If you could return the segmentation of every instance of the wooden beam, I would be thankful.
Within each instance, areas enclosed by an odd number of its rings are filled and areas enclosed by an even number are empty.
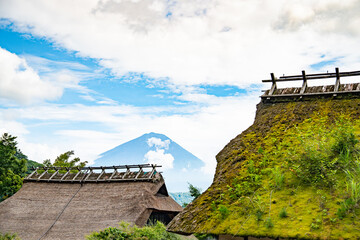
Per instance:
[[[272,86],[270,90],[268,95],[273,95],[273,94],[277,88],[276,83],[276,79],[274,75],[274,73],[269,74],[271,75]]]
[[[85,177],[84,181],[86,181],[90,176],[93,172],[91,168],[90,171],[86,177]]]
[[[130,170],[129,167],[122,177],[122,179],[124,179],[126,175],[130,173]]]
[[[114,171],[110,177],[109,179],[110,181],[117,172],[117,170],[115,166],[114,167]]]
[[[156,169],[155,168],[154,166],[148,178],[151,179]]]
[[[58,170],[50,176],[49,180],[50,180],[60,171]]]
[[[302,87],[300,91],[300,94],[304,94],[306,90],[307,86],[307,79],[305,71],[303,69],[302,73],[303,83]]]
[[[339,91],[340,83],[340,79],[339,68],[335,68],[336,74],[336,81],[334,87],[334,92],[338,92]],[[337,95],[335,94],[334,94],[335,96]]]
[[[25,178],[26,179],[30,179],[36,172],[38,175],[37,170],[36,168],[32,173]]]
[[[136,180],[142,172],[143,174],[143,171],[141,167],[139,167],[139,170],[136,176],[135,177]]]
[[[73,182],[78,176],[78,174],[79,176],[82,171],[78,168],[78,172],[77,173],[72,180]],[[63,179],[65,177],[64,175]]]
[[[97,180],[98,181],[105,172],[104,168],[98,177]]]
[[[43,172],[38,178],[39,181],[41,178],[42,177],[49,171],[47,170]]]

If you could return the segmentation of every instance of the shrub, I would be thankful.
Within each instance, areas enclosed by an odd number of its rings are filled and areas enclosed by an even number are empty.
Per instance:
[[[296,158],[292,162],[292,169],[294,169],[297,177],[304,183],[318,186],[319,187],[332,187],[337,181],[337,174],[348,169],[353,165],[354,160],[359,153],[357,145],[359,141],[356,139],[355,131],[350,122],[343,117],[340,117],[340,119],[331,130],[327,128],[326,119],[316,122],[312,122],[309,120],[311,124],[305,129],[297,129],[299,130],[297,134],[299,142],[302,147],[293,149],[292,156]]]
[[[279,216],[280,218],[284,218],[288,217],[288,214],[285,207],[281,209],[279,213]]]
[[[230,213],[230,212],[226,206],[221,204],[220,204],[218,208],[218,210],[220,213],[221,218],[223,219],[227,218]]]
[[[272,170],[273,176],[273,178],[275,183],[274,187],[279,190],[283,187],[285,176],[284,178],[284,174],[283,174],[278,166],[277,166]]]
[[[0,240],[20,240],[20,238],[15,234],[6,233],[4,234],[0,233]]]
[[[257,221],[261,221],[263,217],[264,213],[264,212],[259,209],[255,212],[255,216]]]
[[[274,223],[273,225],[271,218],[269,216],[265,221],[265,227],[269,229],[274,227]]]
[[[98,232],[95,232],[86,237],[89,240],[151,240],[177,240],[179,239],[175,234],[167,232],[165,225],[160,222],[156,222],[155,224],[147,226],[140,228],[136,226],[130,226],[130,224],[125,222],[121,222],[117,228],[113,227],[110,227]]]

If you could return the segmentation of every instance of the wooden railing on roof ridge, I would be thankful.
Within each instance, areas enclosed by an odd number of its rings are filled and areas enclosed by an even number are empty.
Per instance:
[[[347,77],[360,76],[360,71],[344,72],[340,72],[339,68],[335,68],[335,73],[306,74],[305,71],[302,71],[302,75],[282,76],[278,78],[275,77],[274,73],[270,73],[272,79],[262,80],[262,82],[271,82],[272,84],[271,88],[264,93],[261,97],[263,101],[274,100],[280,98],[302,98],[305,96],[333,96],[335,97],[339,94],[360,94],[360,83],[344,84],[340,84],[340,77]],[[325,79],[327,78],[335,78],[335,84],[331,85],[316,87],[308,87],[308,80]],[[281,89],[283,91],[279,91],[280,89],[277,89],[277,82],[299,81],[300,80],[304,81],[301,88],[287,88]],[[339,89],[343,85],[343,90]]]
[[[68,182],[72,183],[97,182],[114,182],[137,181],[153,181],[156,177],[156,167],[161,167],[160,165],[148,164],[140,164],[138,165],[128,165],[112,166],[90,167],[85,167],[81,168],[75,167],[41,167],[33,168],[34,171],[26,177],[25,177],[24,181],[49,182]],[[144,171],[144,169],[152,169],[149,171]],[[131,171],[131,169],[137,169],[137,171]],[[93,171],[98,171],[100,170],[102,171],[98,173]],[[119,170],[127,170],[125,171],[117,171]]]

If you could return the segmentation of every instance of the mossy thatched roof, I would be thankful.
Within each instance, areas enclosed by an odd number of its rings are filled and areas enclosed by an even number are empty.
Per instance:
[[[338,210],[349,197],[343,172],[339,171],[334,174],[336,181],[330,184],[311,183],[305,184],[306,179],[299,180],[299,175],[306,174],[293,167],[298,163],[299,156],[306,154],[305,147],[311,148],[330,144],[330,140],[321,136],[317,129],[325,134],[332,132],[338,123],[339,119],[344,119],[352,124],[348,127],[354,127],[356,135],[360,133],[360,99],[319,99],[310,101],[288,102],[272,104],[258,103],[256,117],[253,125],[228,143],[217,156],[217,164],[216,171],[212,185],[198,198],[192,203],[187,206],[183,212],[176,216],[168,226],[168,230],[184,234],[197,233],[225,234],[240,236],[293,238],[352,239],[360,239],[360,211],[357,205],[345,216],[339,219]],[[319,154],[326,149],[318,149]]]

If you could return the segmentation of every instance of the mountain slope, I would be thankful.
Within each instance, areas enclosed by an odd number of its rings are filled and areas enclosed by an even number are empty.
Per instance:
[[[257,107],[257,112],[254,124],[227,144],[217,156],[217,167],[213,183],[204,193],[185,208],[168,226],[168,230],[181,233],[205,233],[260,237],[308,239],[360,239],[360,223],[357,219],[360,213],[359,205],[360,201],[350,189],[360,187],[360,163],[356,156],[360,131],[360,98],[334,100],[330,99],[270,104],[260,103]],[[352,179],[344,171],[346,170],[353,174]],[[344,147],[345,151],[338,151]]]
[[[162,167],[157,170],[162,171],[168,188],[172,192],[183,192],[187,191],[188,183],[189,182],[204,189],[209,185],[212,177],[202,172],[201,169],[204,165],[202,161],[191,153],[186,150],[166,136],[162,134],[154,133],[147,133],[137,138],[127,142],[101,154],[99,158],[95,161],[94,166],[130,165],[133,164],[143,164],[148,163],[162,165]]]
[[[147,133],[137,138],[120,145],[112,149],[101,154],[99,159],[95,160],[95,165],[110,165],[133,164],[146,163],[145,155],[150,151],[163,150],[164,150],[164,154],[171,154],[174,158],[174,167],[179,169],[188,168],[200,168],[204,165],[202,161],[191,153],[186,150],[166,136],[162,134],[154,133]],[[161,139],[161,142],[158,140],[157,144],[149,144],[148,140],[152,138],[157,139]],[[169,141],[168,147],[164,145],[166,145],[165,141]]]

